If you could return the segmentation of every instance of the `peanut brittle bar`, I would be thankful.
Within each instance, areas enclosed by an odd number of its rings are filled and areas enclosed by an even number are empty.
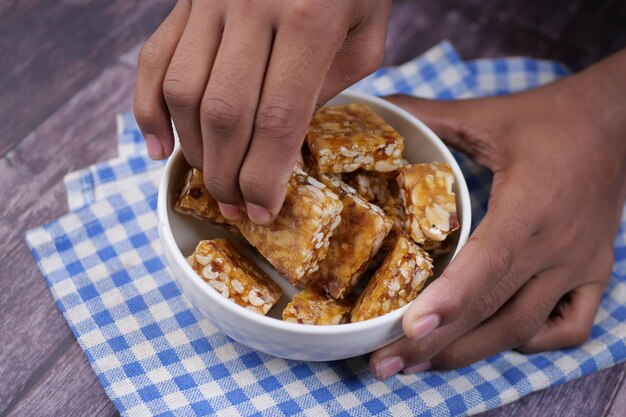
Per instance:
[[[325,325],[335,325],[345,323],[348,321],[351,309],[351,300],[337,300],[330,298],[317,286],[309,284],[302,291],[295,295],[291,302],[285,308],[282,314],[283,320],[302,324]]]
[[[216,201],[205,188],[200,170],[191,169],[175,208],[179,212],[191,215],[237,231],[252,245],[283,275],[294,285],[302,281],[318,268],[319,261],[326,257],[330,237],[341,220],[342,205],[337,195],[320,182],[296,167],[288,185],[286,197],[281,212],[271,224],[262,226],[254,224],[245,217],[231,224],[227,223],[221,214]]]
[[[455,195],[452,189],[454,178],[452,170],[448,164],[443,163],[411,164],[400,169],[397,180],[400,188],[400,195],[404,204],[407,229],[414,241],[426,248],[435,248],[442,245],[435,243],[444,241],[448,235],[459,228]]]
[[[297,167],[289,182],[286,197],[281,211],[275,220],[269,225],[259,226],[245,219],[236,223],[243,236],[283,275],[294,285],[300,282],[306,282],[308,276],[319,268],[319,262],[326,257],[331,236],[341,221],[342,204],[337,195],[323,184]]]
[[[404,149],[404,138],[366,105],[358,103],[344,105],[326,106],[315,113],[307,129],[306,142],[313,158],[316,162],[319,173],[334,173],[351,172],[361,168],[372,171],[387,172],[397,170],[402,163],[402,153]]]
[[[194,252],[188,259],[189,263],[199,276],[221,295],[243,307],[255,312],[265,315],[279,299],[282,293],[280,287],[274,282],[255,264],[240,254],[234,246],[225,238],[200,241]]]
[[[350,173],[342,174],[342,178],[357,191],[359,195],[368,201],[380,207],[384,212],[392,221],[392,228],[383,242],[380,249],[375,256],[369,266],[370,269],[375,268],[380,265],[385,257],[394,246],[399,236],[409,236],[405,231],[404,210],[402,202],[399,195],[399,190],[396,179],[398,171],[383,173],[360,170]]]
[[[370,280],[354,306],[351,315],[351,322],[362,321],[377,317],[397,309],[407,304],[417,297],[423,288],[427,280],[432,274],[432,261],[426,252],[414,243],[403,237],[399,237],[393,250],[388,254],[383,263]]]
[[[392,226],[392,222],[381,209],[358,196],[353,188],[337,179],[327,175],[323,175],[319,178],[329,188],[338,195],[343,205],[343,209],[341,213],[341,222],[331,238],[326,258],[320,262],[318,271],[312,275],[311,280],[318,284],[332,297],[340,299],[349,294],[367,268],[373,257],[377,252]]]
[[[179,196],[174,206],[174,210],[183,214],[187,214],[202,220],[207,220],[217,224],[225,224],[226,222],[220,211],[217,201],[210,195],[204,184],[202,172],[192,167],[187,173]]]

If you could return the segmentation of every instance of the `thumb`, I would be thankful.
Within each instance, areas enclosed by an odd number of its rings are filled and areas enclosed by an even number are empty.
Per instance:
[[[384,98],[406,110],[423,122],[437,134],[446,144],[467,154],[478,163],[493,170],[493,163],[497,147],[495,142],[497,138],[501,137],[509,124],[509,117],[510,99],[502,97],[454,100],[455,101],[425,99],[406,95],[392,95]]]

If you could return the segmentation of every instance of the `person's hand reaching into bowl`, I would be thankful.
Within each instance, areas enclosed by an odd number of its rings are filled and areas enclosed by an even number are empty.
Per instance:
[[[382,62],[387,20],[391,1],[269,0],[260,2],[241,0],[180,0],[172,12],[144,46],[139,57],[134,108],[136,118],[146,140],[149,154],[153,159],[163,159],[171,154],[174,142],[170,116],[178,132],[185,157],[192,166],[202,170],[207,188],[220,203],[220,209],[226,218],[234,220],[245,213],[255,223],[266,224],[280,212],[287,184],[300,152],[308,123],[314,111],[337,93],[374,71]]]
[[[407,96],[392,96],[389,100],[403,107],[425,122],[451,146],[461,150],[495,173],[487,214],[465,246],[440,277],[419,295],[402,319],[406,337],[372,354],[369,367],[376,377],[385,378],[402,370],[409,373],[430,369],[446,369],[462,367],[508,349],[535,352],[571,347],[581,344],[588,338],[604,289],[611,276],[615,239],[623,210],[626,188],[626,50],[578,74],[536,90],[502,97],[446,102],[422,100]]]

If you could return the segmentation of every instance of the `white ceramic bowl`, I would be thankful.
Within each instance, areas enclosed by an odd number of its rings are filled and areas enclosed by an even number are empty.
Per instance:
[[[186,262],[186,256],[190,255],[199,241],[228,235],[228,233],[208,223],[174,212],[172,208],[187,166],[181,151],[178,146],[167,163],[160,186],[158,200],[159,231],[167,264],[182,291],[201,314],[228,336],[257,350],[279,357],[298,360],[315,361],[337,360],[369,353],[394,341],[402,336],[402,317],[408,305],[383,316],[362,322],[331,326],[318,326],[298,324],[280,320],[282,310],[297,291],[272,268],[258,256],[248,251],[253,258],[283,289],[283,296],[267,317],[250,311],[222,297],[201,279]],[[353,92],[344,92],[331,100],[329,104],[360,102],[368,105],[406,138],[405,147],[405,156],[411,163],[430,162],[447,162],[452,168],[456,177],[455,189],[460,226],[460,231],[454,235],[456,248],[453,254],[437,259],[435,266],[435,275],[439,274],[466,241],[470,233],[471,215],[470,200],[466,183],[458,165],[445,145],[428,127],[404,110],[384,100],[365,94]]]

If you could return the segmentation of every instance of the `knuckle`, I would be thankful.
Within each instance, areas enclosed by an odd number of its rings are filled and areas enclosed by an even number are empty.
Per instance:
[[[481,323],[493,315],[502,304],[501,296],[495,291],[491,291],[480,298],[472,307],[469,312],[469,318],[472,324],[477,324]]]
[[[210,131],[224,135],[231,135],[237,131],[242,120],[242,110],[227,100],[217,97],[211,97],[205,99],[202,103],[200,110],[200,116],[202,121]]]
[[[200,99],[200,95],[198,91],[190,87],[189,84],[176,75],[172,75],[169,71],[163,82],[163,95],[168,106],[181,109],[191,109],[198,106]]]
[[[488,251],[486,251],[482,259],[483,265],[483,269],[485,272],[485,277],[489,286],[493,286],[504,276],[510,265],[511,256],[510,249],[505,245],[496,245]]]
[[[257,113],[254,128],[256,133],[270,138],[284,141],[286,146],[290,143],[293,136],[300,126],[301,122],[293,107],[287,104],[276,104],[274,105],[261,107]],[[304,135],[304,128],[301,133]]]
[[[161,64],[164,54],[164,50],[162,46],[156,41],[154,37],[150,37],[146,42],[141,49],[138,58],[137,64],[139,68],[153,69]]]

